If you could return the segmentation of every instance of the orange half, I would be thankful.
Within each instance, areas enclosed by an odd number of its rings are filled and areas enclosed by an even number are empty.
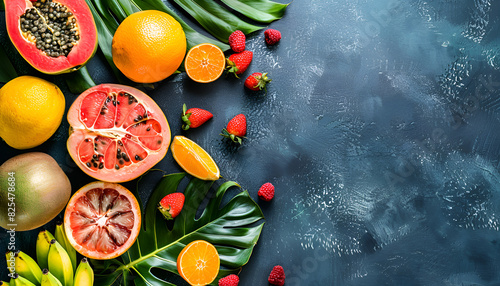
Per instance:
[[[214,281],[218,274],[220,266],[220,259],[216,248],[209,242],[202,240],[197,240],[188,244],[180,253],[177,259],[177,269],[182,278],[191,285],[196,286],[208,285]]]
[[[204,180],[215,180],[219,179],[220,173],[218,166],[209,154],[200,146],[193,141],[183,136],[175,136],[172,142],[171,147],[172,154],[177,163],[188,173],[197,178]]]
[[[185,69],[188,76],[196,82],[205,83],[213,82],[221,76],[225,68],[225,57],[223,51],[215,45],[208,43],[203,43],[191,48],[188,52],[185,59]]]

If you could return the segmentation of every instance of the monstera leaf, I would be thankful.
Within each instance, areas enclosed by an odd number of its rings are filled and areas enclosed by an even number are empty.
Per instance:
[[[232,273],[238,273],[243,265],[247,263],[258,240],[264,224],[264,217],[259,207],[250,197],[247,191],[241,191],[229,200],[225,205],[220,205],[227,190],[232,187],[240,187],[236,182],[225,182],[211,195],[205,208],[200,210],[200,206],[211,189],[212,182],[192,179],[184,190],[185,204],[181,213],[175,220],[171,229],[167,228],[167,223],[157,209],[158,202],[166,195],[177,191],[178,185],[185,175],[181,173],[164,176],[151,195],[143,213],[143,225],[138,238],[133,246],[119,259],[101,262],[93,261],[97,272],[101,271],[96,277],[96,285],[111,285],[115,283],[126,285],[132,281],[137,285],[176,285],[171,282],[172,273],[178,275],[176,263],[177,257],[181,250],[189,243],[195,240],[205,240],[215,245],[220,256],[221,268],[218,276],[213,285],[222,277]],[[155,270],[155,268],[169,271],[165,272]],[[196,215],[201,211],[201,215]]]

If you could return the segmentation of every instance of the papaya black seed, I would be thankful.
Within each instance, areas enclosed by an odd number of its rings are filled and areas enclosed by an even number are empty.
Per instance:
[[[141,159],[141,157],[139,155],[135,155],[135,159],[138,161],[142,160]]]
[[[115,167],[116,170],[119,170],[120,169],[119,165],[116,164]]]
[[[19,24],[22,31],[33,37],[37,48],[45,53],[49,57],[67,56],[70,52],[73,46],[80,38],[76,31],[77,27],[76,20],[71,12],[62,4],[44,0],[33,1],[33,7],[27,10],[21,15]],[[73,36],[67,39],[63,36],[67,35],[62,32],[63,28],[73,32]],[[71,46],[66,43],[69,39]]]
[[[124,163],[123,159],[120,159],[119,162],[120,165],[123,165]]]
[[[102,169],[104,167],[103,163],[101,163],[103,162],[99,163],[99,167],[97,168]]]
[[[87,161],[86,166],[90,168],[91,167],[91,163],[89,161],[88,163]]]

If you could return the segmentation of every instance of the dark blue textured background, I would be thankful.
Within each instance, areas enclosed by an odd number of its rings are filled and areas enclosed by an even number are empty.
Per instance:
[[[284,267],[289,285],[500,285],[500,187],[499,183],[500,57],[500,2],[489,0],[456,0],[422,1],[380,0],[306,1],[295,0],[288,8],[284,18],[269,25],[282,32],[283,38],[277,47],[266,47],[262,30],[248,37],[247,49],[254,51],[254,59],[247,73],[265,70],[273,80],[266,95],[245,90],[242,81],[225,76],[208,85],[194,83],[184,74],[174,76],[145,91],[164,109],[172,130],[172,135],[183,134],[196,141],[214,157],[224,178],[237,181],[256,199],[259,186],[270,180],[276,187],[276,198],[270,203],[259,202],[266,217],[266,224],[250,262],[242,269],[240,285],[267,285],[267,277],[273,265],[280,264]],[[65,119],[54,137],[34,150],[47,152],[55,158],[70,178],[74,190],[93,180],[76,168],[65,148],[68,124]],[[218,135],[229,119],[239,113],[246,113],[248,120],[248,135],[242,147],[234,148]],[[183,102],[192,107],[205,108],[214,113],[214,118],[202,127],[188,132],[181,131],[180,114]],[[98,83],[115,82],[99,53],[87,65]],[[36,231],[18,234],[18,245],[27,252],[33,254]],[[169,153],[156,167],[169,172],[181,171]],[[140,190],[144,200],[158,180],[159,174],[147,176]],[[37,74],[58,84],[65,92],[68,107],[77,96],[68,92],[62,77],[50,77]],[[0,143],[0,163],[21,152]],[[12,50],[8,51],[23,73],[34,73]],[[0,15],[0,43],[6,48],[5,21]],[[7,235],[2,231],[0,245],[5,245]],[[0,270],[1,278],[7,278],[3,265]],[[124,185],[134,189],[135,181]]]

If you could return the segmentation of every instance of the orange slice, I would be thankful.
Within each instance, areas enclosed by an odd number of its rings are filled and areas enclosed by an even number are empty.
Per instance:
[[[212,157],[200,146],[193,141],[183,136],[175,136],[171,145],[172,154],[177,163],[188,173],[197,178],[204,180],[215,180],[219,179],[220,173],[219,169]]]
[[[196,286],[207,285],[213,282],[217,276],[220,268],[220,259],[216,248],[209,242],[202,240],[197,240],[188,244],[180,253],[177,259],[177,269],[182,278],[191,285]]]
[[[213,82],[221,76],[225,68],[225,64],[226,60],[223,51],[218,47],[209,43],[203,43],[191,48],[186,55],[185,64],[185,69],[188,76],[196,82],[205,83]]]

